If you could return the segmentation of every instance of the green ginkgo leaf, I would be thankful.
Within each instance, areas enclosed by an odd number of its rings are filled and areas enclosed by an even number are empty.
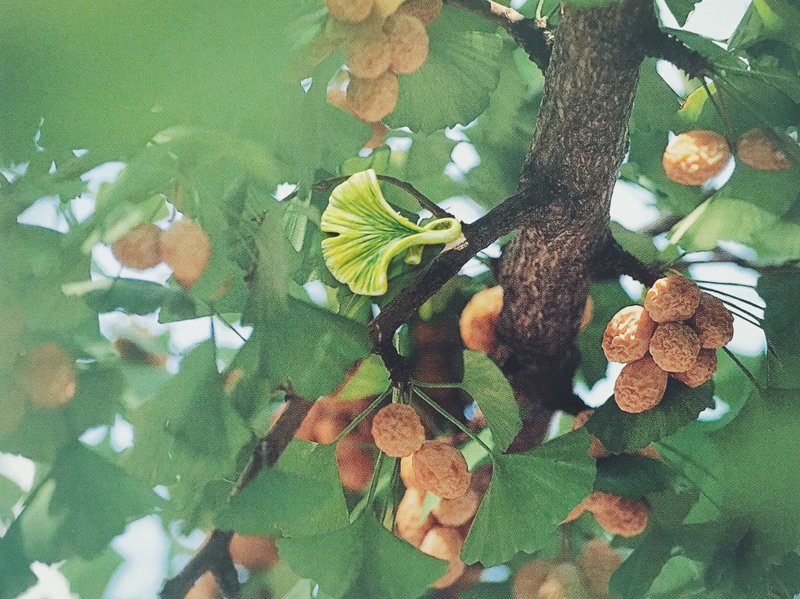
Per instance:
[[[371,169],[356,173],[334,189],[321,219],[321,231],[336,234],[321,241],[327,267],[337,280],[348,285],[354,294],[374,296],[385,294],[388,288],[388,270],[391,260],[404,252],[406,264],[420,264],[422,246],[449,243],[461,235],[461,223],[453,218],[436,219],[423,226],[419,226],[396,212],[383,196],[375,172]]]

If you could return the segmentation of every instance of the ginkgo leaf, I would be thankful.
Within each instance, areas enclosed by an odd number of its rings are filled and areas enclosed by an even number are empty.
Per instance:
[[[417,264],[421,260],[420,246],[443,244],[457,239],[461,233],[461,224],[454,218],[436,219],[423,226],[417,225],[395,211],[383,196],[375,172],[371,169],[356,173],[333,190],[327,207],[322,216],[321,231],[336,234],[322,241],[323,253],[327,267],[337,280],[348,285],[353,293],[372,296],[385,294],[388,289],[388,268],[393,258],[407,251],[406,263]]]
[[[281,539],[277,541],[279,554],[296,574],[316,581],[323,592],[337,599],[343,597],[370,597],[392,599],[414,599],[422,594],[426,587],[446,572],[447,563],[425,555],[384,528],[368,510],[354,522],[339,530],[309,537]]]
[[[590,493],[595,476],[595,462],[588,456],[589,436],[585,431],[580,430],[557,438],[531,451],[518,454],[492,456],[493,467],[491,483],[476,515],[461,554],[462,559],[469,564],[480,562],[487,567],[508,561],[519,551],[531,553],[551,545],[564,518],[576,505]]]

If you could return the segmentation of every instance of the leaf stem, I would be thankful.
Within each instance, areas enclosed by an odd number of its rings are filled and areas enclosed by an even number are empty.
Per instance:
[[[333,444],[337,443],[348,434],[354,430],[385,398],[390,392],[392,388],[389,388],[380,394],[372,403],[347,425],[335,439],[334,438]]]
[[[465,434],[472,440],[476,442],[484,448],[490,455],[494,451],[481,439],[476,435],[467,427],[443,408],[418,387],[414,385],[411,387],[416,394],[436,411]]]

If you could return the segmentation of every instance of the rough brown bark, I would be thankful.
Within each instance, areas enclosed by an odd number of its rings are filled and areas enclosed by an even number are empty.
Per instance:
[[[500,263],[499,278],[505,290],[505,304],[497,329],[501,345],[493,356],[512,381],[521,402],[531,407],[529,427],[540,427],[548,411],[557,408],[575,412],[582,406],[572,392],[572,380],[579,358],[575,341],[597,256],[608,244],[609,205],[617,172],[626,150],[628,122],[645,47],[643,36],[653,19],[653,3],[647,0],[626,0],[591,10],[565,6],[556,35],[532,146],[520,177],[519,194],[547,207],[531,226],[522,228]],[[522,446],[537,442],[531,429],[523,430]]]

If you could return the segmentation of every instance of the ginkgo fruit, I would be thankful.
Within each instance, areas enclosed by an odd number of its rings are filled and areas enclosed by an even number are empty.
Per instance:
[[[670,373],[675,379],[692,388],[700,386],[712,379],[717,367],[717,358],[716,351],[712,349],[702,349],[699,353],[697,359],[690,369],[683,372]]]
[[[689,326],[681,322],[669,322],[658,325],[650,341],[650,354],[657,365],[663,370],[670,372],[684,372],[690,369],[694,364],[701,348],[698,336]]]
[[[699,305],[701,296],[701,292],[695,283],[687,278],[679,275],[670,275],[670,276],[659,279],[647,291],[644,302],[644,306],[652,320],[658,323],[673,321],[685,320],[692,317]]]
[[[138,364],[149,365],[162,368],[166,365],[167,359],[165,355],[157,355],[147,351],[129,339],[121,337],[113,340],[113,345],[122,360],[132,363]]]
[[[161,261],[160,243],[162,230],[152,223],[143,223],[133,229],[112,244],[111,249],[114,256],[123,266],[137,270],[145,270],[158,265]]]
[[[602,342],[602,348],[607,359],[612,362],[628,363],[643,358],[648,350],[651,337],[656,328],[656,324],[642,306],[633,305],[623,308],[616,313],[609,322],[604,332]]]
[[[529,562],[521,566],[515,574],[512,584],[512,594],[515,599],[536,599],[540,588],[554,568],[558,565],[558,561],[554,559],[543,559]]]
[[[362,79],[373,79],[388,71],[392,58],[391,48],[388,37],[382,33],[363,39],[358,39],[351,45],[347,57],[347,66],[353,76]]]
[[[537,591],[534,599],[589,599],[577,568],[575,565],[569,562],[559,562],[549,572],[547,576]]]
[[[174,221],[168,229],[162,233],[160,247],[162,260],[172,269],[175,280],[183,287],[188,289],[194,286],[203,274],[210,260],[212,247],[209,239],[199,224],[192,220],[186,218]]]
[[[15,377],[18,384],[33,406],[40,408],[56,408],[67,404],[76,394],[78,381],[73,358],[66,353],[61,347],[54,343],[49,342],[31,349],[20,356],[16,369]]]
[[[370,482],[373,473],[374,463],[372,454],[360,440],[347,436],[336,444],[336,458],[339,470],[342,486],[349,491],[360,492],[364,490]]]
[[[611,534],[627,537],[639,535],[646,529],[649,518],[649,506],[644,499],[627,499],[613,494],[594,490],[586,500],[586,510],[593,514],[595,518],[602,528]]]
[[[667,146],[662,157],[662,164],[667,177],[674,182],[685,185],[696,186],[703,185],[711,179],[721,173],[731,156],[730,150],[724,137],[715,132],[706,130],[694,130],[677,135]]]
[[[448,569],[446,573],[432,584],[433,588],[442,589],[450,586],[464,573],[465,567],[459,556],[464,543],[464,539],[460,532],[455,528],[440,526],[434,526],[425,536],[419,547],[420,551],[437,558],[448,561]]]
[[[665,392],[668,380],[668,374],[655,363],[652,357],[648,355],[637,361],[626,364],[618,376],[614,386],[614,399],[621,410],[630,413],[640,413],[651,409],[660,403]]]
[[[402,457],[400,461],[400,477],[403,483],[406,488],[415,488],[420,486],[416,478],[413,465],[413,456]]]
[[[437,19],[441,12],[443,7],[443,0],[407,0],[396,10],[397,14],[403,14],[415,17],[421,21],[423,25],[427,26]]]
[[[413,455],[413,465],[416,479],[421,488],[444,499],[452,499],[463,496],[469,487],[471,478],[465,458],[459,450],[442,442],[429,441],[424,443]]]
[[[374,6],[374,0],[325,0],[325,3],[331,16],[338,20],[350,23],[356,23],[365,20],[370,14]]]
[[[698,335],[702,349],[714,349],[722,347],[732,340],[734,333],[734,318],[732,314],[720,299],[706,292],[702,292],[699,304],[691,320],[691,324]]]
[[[375,414],[372,424],[372,435],[378,449],[387,455],[393,457],[404,457],[409,456],[420,448],[425,440],[425,430],[415,409],[408,404],[391,404],[384,407]]]
[[[442,499],[438,505],[433,509],[432,514],[441,525],[452,527],[458,527],[463,525],[470,521],[476,513],[480,503],[480,498],[477,492],[473,489],[468,489],[464,495],[460,497],[452,499]]]
[[[758,170],[778,172],[791,170],[792,164],[784,152],[778,147],[773,139],[764,129],[754,128],[742,135],[736,143],[736,158],[743,163]]]
[[[278,558],[276,543],[271,539],[260,536],[246,536],[235,533],[232,537],[229,546],[229,552],[233,561],[243,566],[251,572],[257,572],[265,570],[275,563]]]
[[[397,76],[390,72],[385,72],[377,77],[370,79],[362,79],[355,77],[351,77],[346,91],[347,109],[364,121],[368,123],[378,122],[389,114],[395,109],[399,94],[399,90]]]
[[[333,442],[348,424],[345,420],[337,417],[329,416],[321,416],[316,422],[314,426],[314,441],[321,444],[329,444]]]
[[[495,328],[503,306],[503,287],[498,285],[478,292],[471,298],[462,311],[459,322],[460,333],[464,343],[467,348],[489,354],[493,351],[496,345],[496,339]]]
[[[435,523],[433,516],[429,513],[423,518],[424,508],[425,492],[412,487],[407,489],[397,507],[395,519],[395,529],[397,536],[403,539],[416,547],[420,546],[425,536]]]
[[[579,569],[586,587],[592,599],[609,599],[609,583],[612,575],[622,564],[622,557],[604,540],[600,538],[593,538],[584,547],[579,560]]]
[[[397,14],[387,18],[383,29],[388,37],[391,57],[391,68],[395,73],[408,74],[415,72],[424,64],[429,52],[429,39],[424,24],[418,18],[405,14]]]
[[[211,571],[207,571],[201,575],[185,596],[184,599],[222,599],[222,595],[217,583]]]
[[[375,0],[376,10],[377,14],[382,18],[385,18],[395,13],[402,4],[403,4],[404,0]]]
[[[589,455],[594,458],[597,459],[609,456],[609,452],[605,448],[600,440],[596,437],[592,435],[590,438],[590,442]],[[575,431],[583,427],[591,416],[594,414],[594,410],[590,409],[582,411],[575,416],[572,423],[571,429]]]

